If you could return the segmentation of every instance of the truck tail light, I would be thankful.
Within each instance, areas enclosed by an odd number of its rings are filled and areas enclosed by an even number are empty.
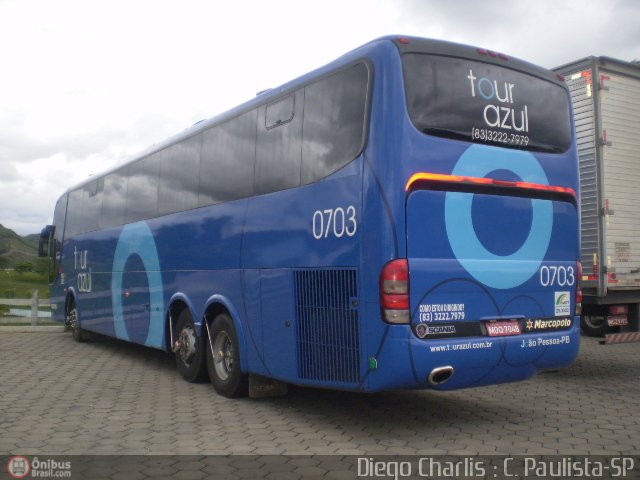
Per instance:
[[[397,324],[410,324],[409,283],[409,271],[407,259],[397,259],[389,262],[383,267],[380,276],[380,300],[383,317],[386,322]]]
[[[629,311],[628,305],[610,305],[609,308],[609,313],[612,315],[627,315]]]

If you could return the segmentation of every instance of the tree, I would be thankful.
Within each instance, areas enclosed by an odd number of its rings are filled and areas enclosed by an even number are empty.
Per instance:
[[[47,274],[49,270],[49,265],[50,259],[48,258],[39,258],[35,260],[34,271],[37,273],[43,274]]]
[[[15,265],[14,269],[15,271],[21,273],[28,272],[32,272],[33,270],[33,264],[30,262],[22,262]]]

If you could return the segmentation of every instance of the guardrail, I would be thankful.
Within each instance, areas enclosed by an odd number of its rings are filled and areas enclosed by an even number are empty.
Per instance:
[[[39,300],[39,290],[33,290],[32,297],[29,299],[22,299],[0,298],[0,305],[15,306],[27,306],[31,308],[31,313],[30,317],[31,325],[35,326],[38,325],[38,313],[39,307],[46,307],[50,308],[49,299]]]

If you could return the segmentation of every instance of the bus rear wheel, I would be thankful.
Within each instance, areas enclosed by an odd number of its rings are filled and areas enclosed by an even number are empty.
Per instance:
[[[177,338],[175,339],[173,347],[177,368],[181,376],[188,382],[198,382],[204,380],[207,373],[204,360],[204,344],[202,336],[197,335],[196,329],[191,315],[189,310],[185,307],[181,312],[177,320],[176,325]]]
[[[208,330],[207,367],[212,385],[217,393],[228,398],[242,397],[248,395],[248,376],[242,373],[240,366],[240,355],[238,339],[233,323],[229,315],[225,313],[217,315]]]

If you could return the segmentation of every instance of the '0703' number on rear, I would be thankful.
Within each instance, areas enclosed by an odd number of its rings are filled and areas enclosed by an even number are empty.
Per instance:
[[[561,286],[559,287],[572,286],[575,284],[575,271],[574,267],[554,266],[545,266],[547,265],[541,267],[539,272],[540,283],[543,287],[554,286]]]

